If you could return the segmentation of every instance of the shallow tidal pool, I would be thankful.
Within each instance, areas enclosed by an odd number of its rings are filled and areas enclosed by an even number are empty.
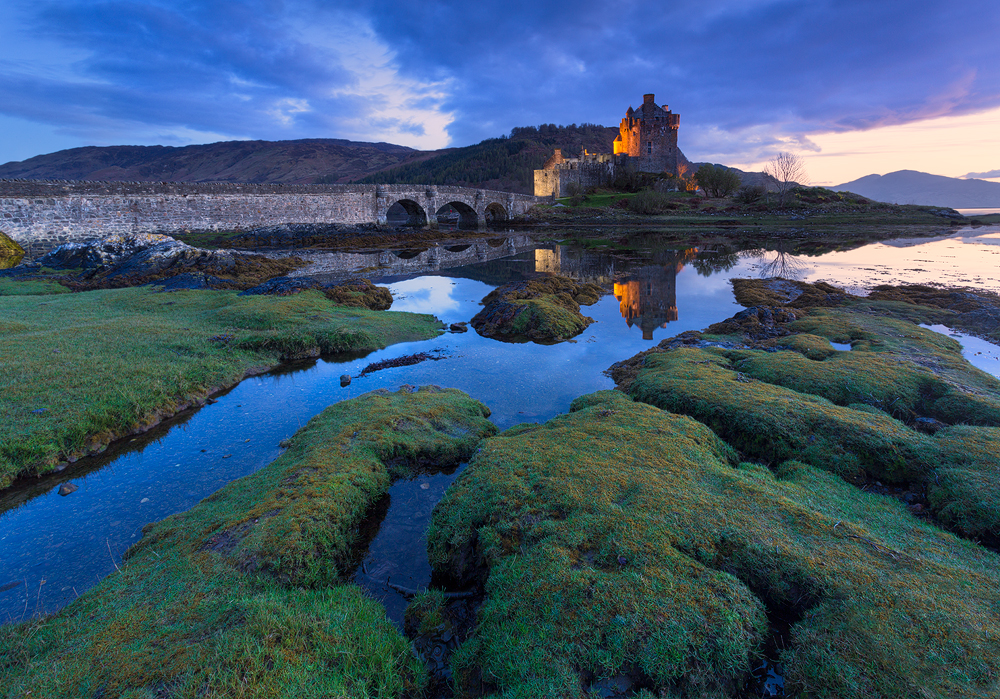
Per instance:
[[[505,343],[479,337],[474,330],[446,333],[432,340],[396,345],[365,356],[341,356],[287,366],[268,375],[249,378],[204,407],[183,414],[147,434],[114,445],[102,456],[82,460],[57,475],[21,483],[0,496],[0,624],[59,609],[122,564],[122,553],[140,538],[143,525],[186,509],[230,481],[261,468],[282,453],[278,445],[328,405],[379,388],[432,384],[461,389],[492,408],[491,420],[502,430],[522,422],[542,422],[567,410],[574,397],[614,386],[602,372],[612,365],[686,330],[700,330],[741,310],[734,300],[729,280],[735,277],[781,276],[808,281],[824,280],[858,293],[878,284],[931,283],[1000,291],[1000,227],[988,227],[930,238],[900,239],[819,254],[803,255],[788,241],[742,251],[718,246],[662,244],[654,235],[625,251],[507,239],[467,263],[448,265],[447,254],[433,251],[369,251],[386,263],[370,278],[391,288],[395,301],[392,310],[432,313],[448,325],[470,320],[480,309],[480,300],[496,286],[542,270],[600,284],[608,293],[596,304],[582,311],[596,321],[574,340],[552,345]],[[356,580],[384,600],[393,620],[400,621],[404,601],[387,583],[411,589],[428,585],[430,574],[422,537],[432,508],[457,473],[428,474],[394,485],[373,532]],[[970,362],[1000,376],[1000,347],[958,334]],[[417,364],[361,374],[370,363],[426,352],[433,358]],[[372,266],[363,253],[343,263],[345,273]],[[69,496],[57,493],[64,483],[78,486]],[[353,377],[348,386],[340,385],[343,374]]]

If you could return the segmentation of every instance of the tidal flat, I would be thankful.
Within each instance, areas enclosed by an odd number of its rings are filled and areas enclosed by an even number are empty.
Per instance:
[[[785,697],[994,696],[998,690],[1000,584],[995,547],[997,512],[997,380],[967,363],[957,342],[919,324],[959,325],[958,317],[993,307],[989,294],[959,297],[887,284],[883,297],[854,295],[833,284],[748,280],[734,284],[738,305],[689,332],[655,326],[661,341],[637,345],[609,371],[620,390],[592,392],[582,380],[566,415],[546,415],[496,435],[486,407],[455,391],[401,389],[343,400],[293,438],[285,456],[184,513],[150,527],[113,574],[59,613],[4,628],[0,668],[4,686],[45,686],[53,696],[183,696],[241,691],[247,696],[579,696],[761,697],[754,671],[777,667]],[[435,510],[427,537],[438,592],[417,596],[406,625],[419,657],[377,604],[351,584],[355,527],[390,484],[431,462],[469,461]],[[449,359],[413,370],[448,382]],[[675,275],[699,257],[675,252],[668,257]],[[398,440],[415,437],[449,447],[399,447]],[[588,330],[565,351],[587,349]],[[593,306],[599,332],[609,319]],[[355,461],[354,439],[369,456]],[[183,585],[206,593],[183,598]],[[445,646],[445,673],[434,651]]]

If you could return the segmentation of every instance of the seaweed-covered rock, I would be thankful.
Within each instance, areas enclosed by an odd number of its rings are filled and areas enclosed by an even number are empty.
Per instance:
[[[202,250],[161,234],[122,234],[80,243],[67,243],[51,251],[40,260],[42,266],[62,270],[83,270],[80,279],[66,281],[69,286],[81,290],[100,288],[118,288],[148,284],[183,274],[206,275],[200,279],[189,277],[173,284],[179,288],[192,283],[189,288],[240,289],[248,288],[274,276],[285,274],[305,264],[298,258],[271,259],[265,256],[228,250]],[[199,286],[197,282],[205,282],[205,287]]]
[[[21,246],[0,231],[0,270],[10,268],[16,266],[23,258],[25,253]]]
[[[367,308],[371,310],[389,310],[393,301],[391,293],[388,288],[374,285],[368,279],[355,279],[333,283],[323,283],[314,278],[306,277],[279,277],[242,292],[242,295],[257,295],[264,294],[282,296],[292,295],[308,289],[319,290],[335,303],[342,306]]]
[[[110,267],[116,265],[138,253],[165,244],[169,246],[174,244],[187,246],[166,235],[147,233],[136,233],[132,234],[117,234],[98,239],[94,239],[82,242],[71,242],[62,244],[49,252],[40,259],[41,264],[46,267],[59,270],[73,269],[92,270],[101,267]]]
[[[749,308],[757,306],[788,306],[794,308],[805,308],[838,306],[848,301],[850,297],[844,290],[824,282],[810,283],[779,278],[768,279],[732,279],[735,297],[738,303]]]
[[[485,406],[454,389],[427,388],[374,392],[330,407],[293,436],[289,450],[262,470],[233,482],[188,511],[147,527],[143,540],[129,551],[121,572],[107,578],[61,612],[43,621],[0,628],[0,674],[5,694],[54,697],[113,696],[295,697],[310,696],[419,696],[427,674],[400,633],[389,622],[382,607],[354,585],[342,584],[353,560],[359,525],[390,485],[390,474],[423,462],[454,463],[471,455],[481,437],[496,433]]]
[[[595,320],[580,313],[580,305],[590,305],[597,302],[604,292],[598,285],[586,283],[579,283],[566,277],[548,276],[530,280],[513,282],[494,290],[481,301],[485,307],[469,322],[481,336],[510,341],[556,342],[574,337]]]
[[[876,287],[869,295],[868,299],[886,301],[899,301],[919,306],[943,309],[954,312],[954,316],[948,319],[947,323],[952,327],[961,329],[974,334],[990,338],[994,341],[1000,340],[1000,297],[995,293],[967,290],[945,289],[920,285],[904,285],[896,286],[882,285]]]
[[[792,624],[778,645],[786,695],[851,699],[910,696],[985,697],[996,693],[1000,674],[1000,577],[996,555],[912,517],[899,502],[861,492],[831,474],[791,460],[772,470],[737,460],[736,453],[701,423],[632,401],[620,393],[602,392],[576,401],[570,413],[540,425],[521,425],[487,441],[435,510],[428,543],[433,565],[457,578],[485,577],[485,596],[474,635],[458,650],[453,661],[459,696],[587,696],[587,687],[629,686],[672,697],[745,697],[743,682],[765,648],[767,614]]]

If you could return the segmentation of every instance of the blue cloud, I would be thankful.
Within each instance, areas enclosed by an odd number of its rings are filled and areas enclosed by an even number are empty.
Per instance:
[[[236,3],[213,0],[17,1],[17,34],[66,52],[62,69],[38,70],[20,56],[0,54],[0,113],[76,134],[82,139],[144,138],[165,133],[261,138],[342,137],[381,141],[448,133],[454,145],[466,145],[526,124],[588,122],[612,125],[649,90],[682,115],[681,146],[694,157],[710,153],[740,159],[822,131],[862,129],[938,116],[971,113],[1000,105],[1000,43],[994,38],[1000,10],[994,0],[970,0],[956,5],[927,0],[706,0],[694,5],[633,0],[529,2],[525,0],[357,0],[348,11],[316,0],[252,0]]]

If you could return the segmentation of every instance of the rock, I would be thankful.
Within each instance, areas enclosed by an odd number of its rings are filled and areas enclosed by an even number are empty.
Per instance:
[[[56,269],[83,269],[80,278],[65,283],[75,289],[114,288],[156,283],[167,290],[194,289],[246,288],[258,284],[265,279],[284,274],[304,264],[299,258],[271,259],[265,256],[231,250],[205,250],[193,247],[166,235],[152,234],[130,234],[61,245],[42,258],[41,264]]]
[[[64,483],[59,487],[58,494],[62,496],[68,495],[78,490],[80,488],[76,484],[70,483]]]
[[[94,239],[83,242],[64,243],[42,257],[39,261],[42,266],[58,270],[73,269],[91,270],[116,265],[135,254],[164,243],[176,243],[183,246],[168,235],[143,233],[139,234],[118,234],[99,239]]]
[[[340,376],[340,383],[342,387],[348,386],[351,382],[351,375],[345,374]]]
[[[449,328],[451,332],[456,333],[463,333],[468,331],[468,322],[461,322],[459,323],[452,323]]]

